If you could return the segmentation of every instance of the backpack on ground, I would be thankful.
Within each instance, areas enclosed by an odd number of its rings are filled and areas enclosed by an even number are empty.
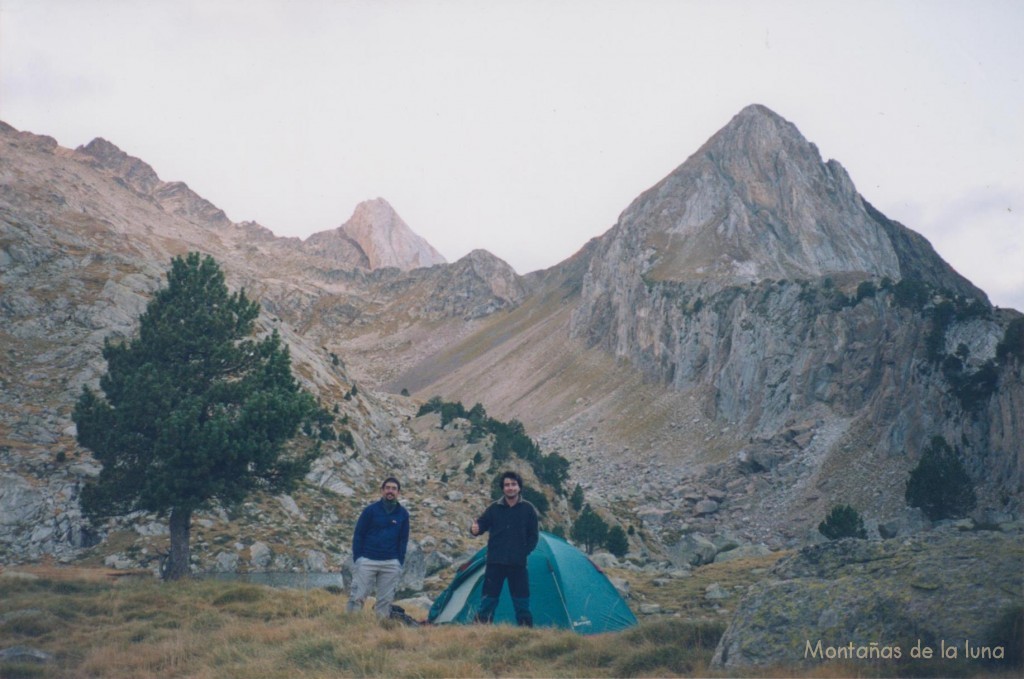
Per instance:
[[[423,624],[409,616],[401,606],[393,605],[392,604],[389,618],[398,621],[408,626],[417,627]]]

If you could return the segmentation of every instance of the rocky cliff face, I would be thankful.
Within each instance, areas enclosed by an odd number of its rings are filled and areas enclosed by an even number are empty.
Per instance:
[[[1010,414],[1021,395],[1020,362],[996,360],[996,348],[1005,335],[1009,316],[992,309],[982,293],[942,262],[921,237],[884,218],[858,195],[847,175],[835,161],[825,163],[794,126],[761,106],[747,107],[682,166],[631,204],[613,229],[597,241],[571,322],[571,336],[627,361],[672,390],[693,395],[713,419],[743,433],[731,450],[736,459],[768,453],[777,461],[802,468],[784,485],[795,494],[772,511],[815,503],[824,495],[890,511],[901,506],[904,475],[933,434],[960,445],[977,479],[989,486],[989,499],[1015,497],[1004,509],[1017,508],[1024,479],[1020,443],[1024,418]],[[863,497],[842,480],[851,466],[877,470],[876,497]],[[810,422],[799,446],[782,434],[789,427]],[[976,394],[964,384],[988,384]]]

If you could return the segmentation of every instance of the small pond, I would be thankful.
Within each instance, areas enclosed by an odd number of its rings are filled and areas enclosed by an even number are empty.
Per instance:
[[[329,586],[342,587],[343,579],[340,573],[315,572],[309,573],[280,572],[255,572],[251,573],[205,573],[199,576],[203,579],[242,582],[271,586],[277,588],[308,589],[325,588]]]

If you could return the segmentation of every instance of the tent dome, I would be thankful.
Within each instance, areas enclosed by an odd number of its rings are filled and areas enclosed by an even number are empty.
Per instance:
[[[617,631],[636,625],[637,621],[625,601],[605,575],[585,554],[557,536],[541,531],[537,546],[527,559],[530,590],[530,606],[535,626],[571,629],[579,634],[593,634]],[[474,622],[480,603],[487,551],[484,547],[458,569],[457,576],[431,607],[428,619],[433,624],[455,623],[466,624]],[[506,583],[494,616],[494,622],[515,624],[515,616]]]

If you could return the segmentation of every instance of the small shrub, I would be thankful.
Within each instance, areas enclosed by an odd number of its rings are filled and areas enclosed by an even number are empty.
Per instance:
[[[926,305],[930,298],[931,294],[931,287],[922,281],[907,279],[903,279],[897,283],[892,287],[894,299],[899,306],[913,310],[921,310]]]
[[[1018,317],[1009,323],[1005,331],[1004,336],[997,346],[996,353],[997,359],[1001,364],[1008,359],[1012,358],[1018,361],[1024,361],[1024,317]]]
[[[441,424],[442,428],[446,426],[453,420],[457,418],[466,418],[468,414],[461,402],[447,403],[442,404],[440,409],[441,415]]]
[[[434,396],[418,408],[417,417],[440,411],[443,404],[443,399],[439,396]]]
[[[864,281],[858,285],[856,296],[856,301],[859,302],[867,298],[875,298],[877,291],[877,287],[873,281]]]
[[[972,482],[957,454],[942,437],[936,435],[925,449],[918,464],[911,473],[906,486],[905,497],[909,506],[918,507],[932,520],[963,517],[975,508],[977,501]]]
[[[989,360],[984,363],[973,373],[968,374],[960,373],[955,377],[950,379],[953,388],[953,392],[957,397],[962,407],[969,412],[976,412],[988,403],[991,397],[995,393],[998,383],[999,376],[998,369],[993,361]]]
[[[819,532],[830,540],[835,540],[845,538],[851,538],[866,539],[867,535],[862,519],[858,512],[850,505],[836,505],[831,510],[824,521],[819,524],[818,528]]]
[[[629,545],[626,533],[620,525],[615,525],[610,530],[606,539],[605,545],[609,552],[619,558],[625,556],[629,549]]]

